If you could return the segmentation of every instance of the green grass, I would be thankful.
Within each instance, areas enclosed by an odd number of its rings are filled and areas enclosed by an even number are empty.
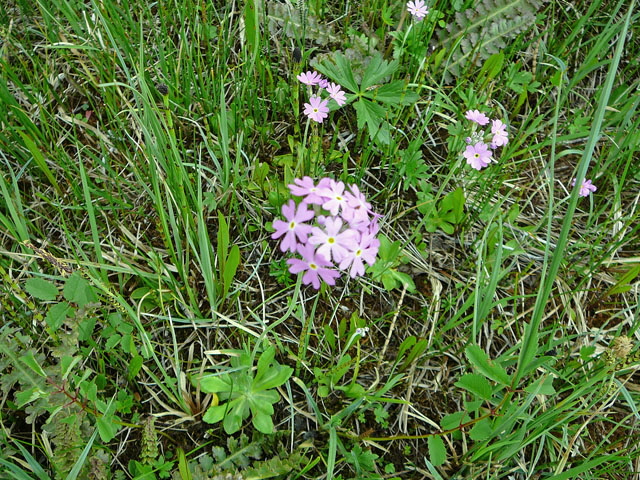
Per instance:
[[[425,22],[414,22],[401,2],[293,2],[294,8],[275,2],[180,2],[12,0],[0,14],[0,410],[0,478],[128,478],[455,479],[638,479],[640,282],[640,133],[639,15],[633,2],[594,1],[584,5],[553,1],[433,2]],[[290,197],[287,184],[305,175],[356,183],[379,214],[383,246],[367,275],[315,290],[290,273],[271,226]],[[295,76],[304,71],[331,68],[340,52],[355,76],[349,105],[333,110],[322,126],[301,114],[310,94]],[[463,158],[469,109],[478,109],[509,124],[509,143],[495,152],[496,161],[478,173]],[[573,178],[591,178],[598,191],[583,199],[570,184]],[[364,121],[362,106],[383,112]],[[383,135],[372,140],[372,122],[383,126]],[[389,63],[367,73],[366,65],[383,59]],[[464,22],[466,10],[482,14]],[[243,414],[233,405],[254,405]]]

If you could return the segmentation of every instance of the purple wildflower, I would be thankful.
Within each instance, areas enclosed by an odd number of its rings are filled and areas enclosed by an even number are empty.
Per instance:
[[[314,71],[308,71],[308,72],[297,75],[297,79],[302,83],[311,86],[318,85],[322,79],[321,75]]]
[[[311,245],[321,245],[317,248],[316,253],[321,255],[328,260],[332,260],[336,262],[340,262],[348,252],[348,248],[352,248],[356,244],[357,232],[351,229],[347,229],[341,232],[343,221],[338,217],[328,217],[325,222],[325,231],[317,227],[313,227],[309,241]]]
[[[424,1],[422,0],[417,0],[415,1],[409,1],[406,5],[409,12],[414,18],[418,21],[422,20],[428,14],[428,10]]]
[[[597,190],[597,186],[593,185],[591,180],[585,180],[582,184],[580,188],[580,192],[579,195],[583,197],[586,197]],[[570,185],[575,186],[576,182],[576,181],[575,177]]]
[[[306,204],[302,203],[296,208],[294,200],[290,200],[287,204],[282,206],[282,213],[286,220],[286,222],[279,219],[273,221],[273,226],[276,230],[270,237],[276,239],[285,235],[281,242],[280,247],[282,252],[290,251],[295,252],[299,247],[296,238],[303,244],[307,243],[308,236],[312,230],[312,226],[302,223],[314,217],[314,212],[308,209]]]
[[[322,123],[324,119],[328,117],[329,108],[328,107],[328,100],[323,100],[319,97],[315,96],[311,96],[309,102],[304,104],[305,109],[303,113],[309,117],[309,118],[318,122]]]
[[[463,154],[467,161],[467,163],[477,170],[480,170],[485,167],[489,164],[492,158],[492,153],[486,144],[482,142],[478,142],[474,145],[468,145],[465,150]]]
[[[341,88],[341,86],[332,82],[326,89],[332,99],[334,99],[339,106],[341,106],[346,102],[346,98],[345,93]]]
[[[286,261],[290,266],[289,271],[294,274],[306,271],[302,279],[304,284],[311,284],[316,289],[320,289],[320,279],[324,280],[328,285],[335,285],[335,280],[341,275],[337,271],[326,268],[332,266],[332,263],[326,260],[322,255],[318,254],[314,251],[314,246],[309,244],[299,247],[299,252],[304,259],[293,258]]]
[[[490,119],[483,113],[477,110],[470,110],[465,113],[465,118],[478,124],[482,126],[487,125]]]
[[[506,125],[499,120],[493,120],[492,123],[491,131],[493,135],[492,141],[492,145],[498,147],[506,145],[508,142],[508,135],[506,131]]]

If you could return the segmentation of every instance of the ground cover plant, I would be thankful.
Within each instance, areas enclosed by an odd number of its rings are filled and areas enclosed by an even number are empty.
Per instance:
[[[0,478],[77,479],[619,479],[640,478],[639,422],[640,226],[639,14],[634,1],[476,0],[397,2],[266,1],[4,0],[0,14]]]

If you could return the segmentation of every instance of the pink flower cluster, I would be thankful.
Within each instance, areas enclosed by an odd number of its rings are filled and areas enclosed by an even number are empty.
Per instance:
[[[311,86],[319,86],[321,90],[326,90],[330,97],[325,99],[318,95],[311,95],[309,102],[304,104],[305,109],[304,113],[309,118],[317,122],[322,123],[324,119],[328,117],[329,110],[328,106],[329,98],[333,100],[341,107],[346,101],[346,96],[340,85],[328,81],[315,71],[308,71],[297,76],[297,79],[303,84]]]
[[[332,286],[341,274],[335,268],[348,272],[352,279],[365,273],[365,262],[371,266],[375,262],[380,243],[376,236],[379,229],[377,221],[379,215],[373,213],[370,205],[356,185],[350,185],[347,191],[343,182],[323,177],[316,185],[310,177],[306,176],[301,179],[296,179],[288,187],[293,195],[303,198],[298,205],[293,199],[281,207],[284,220],[277,219],[273,222],[274,232],[271,237],[275,239],[281,238],[280,248],[282,252],[298,253],[302,258],[292,258],[287,260],[290,272],[294,274],[305,272],[302,280],[304,284],[312,284],[314,288],[319,289],[321,280]]]
[[[470,110],[465,113],[465,118],[482,127],[486,125],[491,121],[492,125],[490,135],[485,135],[484,131],[475,131],[465,140],[469,144],[463,154],[468,164],[474,169],[479,170],[487,166],[493,160],[492,151],[508,143],[508,135],[506,129],[506,125],[500,120],[492,120],[483,113],[477,110]],[[487,136],[491,136],[488,145],[485,140]]]

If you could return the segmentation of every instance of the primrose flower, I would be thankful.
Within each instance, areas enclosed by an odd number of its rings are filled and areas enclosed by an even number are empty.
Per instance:
[[[481,126],[484,126],[488,124],[490,119],[483,113],[477,110],[470,110],[465,113],[465,118],[478,124]]]
[[[362,233],[359,240],[353,243],[350,250],[340,263],[338,267],[342,270],[346,270],[350,265],[349,275],[353,278],[359,275],[364,275],[365,272],[364,261],[371,265],[375,262],[376,257],[381,242],[371,234]]]
[[[428,10],[424,1],[422,0],[418,0],[414,1],[409,1],[406,5],[409,12],[417,21],[421,21],[428,14]]]
[[[491,132],[493,135],[492,142],[492,146],[498,147],[506,145],[508,141],[506,129],[506,125],[499,120],[492,120]]]
[[[343,182],[339,182],[331,181],[330,186],[321,190],[320,194],[328,199],[321,205],[324,209],[329,211],[333,216],[338,215],[340,208],[345,208],[347,199],[344,193],[345,186]]]
[[[316,204],[321,205],[326,201],[326,197],[321,196],[319,193],[320,189],[329,187],[330,183],[328,178],[323,178],[316,187],[313,181],[309,176],[306,176],[301,179],[295,179],[293,184],[288,185],[290,191],[294,196],[304,197],[303,202],[309,204]]]
[[[467,163],[477,170],[480,170],[485,167],[489,164],[492,158],[492,154],[488,147],[484,142],[478,142],[473,145],[468,145],[463,155],[466,159]]]
[[[327,89],[327,88],[329,85],[329,83],[327,79],[321,77],[321,79],[318,83],[318,86],[323,89]]]
[[[294,200],[290,200],[287,204],[282,206],[282,212],[287,222],[278,219],[273,222],[273,226],[276,230],[270,237],[276,239],[285,235],[279,247],[283,253],[289,250],[294,252],[299,248],[295,238],[297,237],[301,244],[306,244],[309,235],[313,227],[302,222],[304,222],[314,217],[314,212],[307,209],[307,205],[303,203],[296,208]]]
[[[346,99],[345,92],[341,88],[341,86],[332,82],[326,89],[332,99],[334,99],[339,106],[341,106],[346,103]]]
[[[348,248],[352,247],[356,244],[357,232],[351,229],[347,229],[341,232],[343,221],[338,217],[330,217],[325,220],[325,230],[314,226],[308,241],[313,245],[321,245],[317,248],[316,252],[328,260],[341,261],[348,252]]]
[[[580,192],[579,195],[583,197],[586,197],[597,190],[597,186],[593,185],[591,180],[585,180],[582,184],[580,188]],[[575,187],[576,181],[575,177],[572,181],[571,185]]]
[[[311,96],[309,102],[304,104],[305,109],[303,113],[311,119],[317,122],[322,123],[324,119],[328,117],[329,108],[328,107],[328,100],[323,100],[317,96]]]
[[[301,83],[312,86],[317,85],[321,82],[322,78],[321,75],[314,71],[308,71],[305,73],[301,73],[296,77]]]
[[[286,261],[290,266],[289,271],[294,274],[306,271],[302,279],[304,284],[312,284],[315,289],[320,289],[320,279],[331,285],[335,285],[335,280],[341,275],[336,271],[325,267],[333,266],[331,262],[326,259],[321,255],[314,251],[314,246],[309,243],[299,248],[299,252],[304,259],[293,258]]]

